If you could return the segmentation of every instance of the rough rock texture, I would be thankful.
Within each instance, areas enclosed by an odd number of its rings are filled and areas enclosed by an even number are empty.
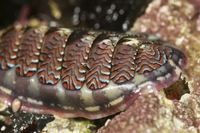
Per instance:
[[[182,123],[180,119],[175,116],[173,110],[175,110],[175,107],[172,101],[165,98],[155,91],[151,92],[153,93],[147,93],[140,96],[137,99],[126,111],[117,116],[109,122],[108,123],[105,127],[102,128],[97,132],[102,133],[111,133],[116,132],[114,133],[141,132],[184,132],[183,128],[184,124]],[[193,130],[193,127],[192,129],[189,130]]]
[[[127,110],[106,123],[106,125],[98,130],[98,133],[122,133],[133,132],[131,133],[140,132],[196,132],[200,132],[200,84],[200,51],[200,18],[199,11],[198,7],[199,1],[195,0],[190,1],[184,0],[185,1],[175,0],[154,0],[147,9],[145,14],[138,19],[131,30],[146,33],[151,33],[156,35],[171,43],[175,43],[180,49],[184,51],[188,58],[188,64],[185,71],[183,75],[186,77],[191,94],[187,94],[183,95],[180,101],[176,100],[171,101],[162,96],[158,91],[154,90],[150,93],[141,94],[137,99]]]
[[[45,129],[44,130],[43,129],[44,133],[72,133],[70,132],[75,133],[94,133],[95,131],[89,129],[92,127],[93,127],[95,126],[91,124],[89,120],[82,120],[70,119],[56,118],[54,121],[47,124]]]

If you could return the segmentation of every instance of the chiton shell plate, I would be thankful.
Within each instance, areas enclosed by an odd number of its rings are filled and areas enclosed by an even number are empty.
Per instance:
[[[187,59],[183,52],[178,49],[174,46],[155,38],[151,35],[147,35],[135,33],[131,35],[99,31],[94,31],[77,29],[61,28],[52,28],[47,26],[31,27],[19,25],[2,31],[0,37],[0,101],[12,106],[13,101],[17,99],[20,100],[20,109],[30,112],[48,114],[52,114],[67,118],[82,117],[93,119],[101,118],[123,110],[127,108],[139,94],[142,90],[154,88],[159,90],[170,85],[178,79],[181,72],[187,64]]]

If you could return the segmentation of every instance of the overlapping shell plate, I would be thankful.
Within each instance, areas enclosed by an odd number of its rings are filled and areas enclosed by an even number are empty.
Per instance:
[[[185,66],[187,62],[186,56],[179,50],[170,44],[160,41],[152,40],[153,36],[138,34],[130,35],[109,33],[98,31],[76,30],[65,28],[52,28],[45,26],[33,27],[21,26],[19,25],[1,32],[0,51],[0,101],[11,105],[17,99],[21,101],[21,109],[27,111],[39,113],[52,114],[70,118],[79,116],[91,119],[95,119],[107,116],[126,109],[142,90],[152,88],[161,89],[170,85],[177,80],[182,70]]]

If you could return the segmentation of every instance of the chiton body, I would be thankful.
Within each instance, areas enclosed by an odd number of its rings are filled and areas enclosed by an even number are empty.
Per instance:
[[[169,86],[178,79],[181,72],[187,64],[187,58],[180,50],[169,44],[158,40],[152,36],[135,33],[131,35],[111,33],[99,31],[80,30],[64,28],[52,28],[47,26],[31,27],[18,25],[6,30],[0,31],[0,101],[5,103],[10,106],[14,105],[14,101],[18,101],[21,109],[30,112],[50,114],[71,118],[76,117],[83,117],[91,119],[101,118],[123,110],[127,108],[139,94],[143,90],[153,88],[160,89]]]

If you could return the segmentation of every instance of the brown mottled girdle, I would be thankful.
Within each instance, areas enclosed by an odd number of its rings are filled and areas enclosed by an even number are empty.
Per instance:
[[[85,117],[91,119],[101,118],[123,110],[128,107],[141,91],[152,88],[161,89],[170,85],[177,80],[181,71],[185,66],[187,62],[187,58],[180,50],[169,44],[159,40],[153,36],[134,33],[131,35],[111,33],[99,31],[79,30],[64,28],[51,28],[47,26],[31,27],[17,25],[11,28],[0,31],[0,101],[11,105],[14,99],[18,99],[22,102],[21,109],[26,111],[40,113],[49,113],[65,117]]]

